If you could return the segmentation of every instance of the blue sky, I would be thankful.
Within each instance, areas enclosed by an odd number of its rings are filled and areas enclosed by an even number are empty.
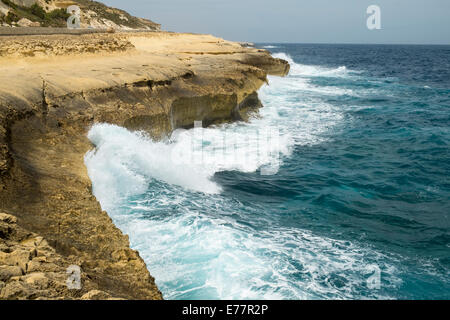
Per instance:
[[[150,19],[161,24],[164,30],[183,32],[206,33],[237,41],[309,43],[381,43],[422,44],[450,44],[450,0],[283,0],[171,0],[99,0],[108,5],[126,10],[134,15]],[[366,10],[369,5],[378,5],[381,9],[381,30],[368,30],[366,23],[367,17]]]

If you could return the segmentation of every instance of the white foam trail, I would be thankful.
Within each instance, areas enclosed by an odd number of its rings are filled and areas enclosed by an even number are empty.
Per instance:
[[[370,272],[369,266],[376,264],[383,272],[383,288],[398,285],[399,281],[395,276],[396,270],[393,266],[386,263],[386,257],[372,250],[358,247],[352,243],[316,236],[307,231],[291,228],[281,228],[256,231],[251,228],[239,224],[230,214],[242,209],[220,195],[204,197],[200,196],[195,201],[203,210],[192,204],[193,199],[185,199],[170,207],[177,207],[179,214],[166,216],[167,205],[159,198],[163,195],[169,198],[177,197],[177,189],[158,193],[158,199],[148,199],[143,201],[145,207],[154,213],[159,218],[153,219],[145,218],[153,213],[134,209],[130,212],[114,213],[114,220],[130,236],[132,247],[138,250],[148,265],[166,299],[321,299],[390,298],[377,291],[368,291],[364,289]],[[210,215],[210,211],[218,211],[219,215]]]

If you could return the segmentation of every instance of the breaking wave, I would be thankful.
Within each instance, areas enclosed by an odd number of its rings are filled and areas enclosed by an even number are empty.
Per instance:
[[[143,133],[130,131],[110,124],[95,124],[87,135],[96,148],[86,154],[85,161],[93,186],[94,194],[119,228],[130,237],[131,246],[139,251],[166,299],[251,299],[390,298],[384,291],[369,290],[367,282],[376,270],[383,273],[385,289],[398,284],[397,269],[384,255],[368,246],[324,236],[301,228],[277,225],[276,218],[270,218],[276,208],[240,199],[237,191],[228,192],[216,177],[220,173],[256,174],[265,166],[275,163],[279,166],[292,157],[294,148],[319,145],[340,131],[346,119],[341,109],[330,103],[323,97],[340,96],[352,93],[349,89],[316,85],[310,81],[314,77],[348,77],[350,72],[345,66],[334,69],[296,64],[286,53],[275,54],[291,63],[290,76],[283,78],[269,77],[269,84],[260,89],[259,95],[264,105],[258,116],[247,123],[238,123],[188,130],[177,130],[164,141],[154,142]],[[271,144],[261,143],[261,136],[268,133],[269,137],[277,137]],[[267,198],[272,193],[267,190]]]

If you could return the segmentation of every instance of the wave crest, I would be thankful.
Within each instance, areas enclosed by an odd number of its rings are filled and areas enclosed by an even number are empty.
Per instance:
[[[288,61],[291,67],[290,71],[290,75],[296,76],[315,77],[347,77],[350,72],[346,66],[341,66],[337,68],[328,68],[320,66],[312,65],[305,65],[297,63],[287,54],[282,52],[273,54],[274,57],[282,59]]]

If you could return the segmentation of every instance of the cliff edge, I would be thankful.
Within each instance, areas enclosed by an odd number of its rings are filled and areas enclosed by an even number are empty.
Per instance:
[[[157,139],[180,127],[189,128],[199,119],[206,125],[228,121],[245,120],[250,112],[257,110],[261,105],[256,92],[267,80],[267,74],[283,76],[289,72],[288,62],[270,56],[267,51],[250,48],[211,36],[157,32],[131,33],[6,37],[0,37],[0,291],[0,299],[163,299],[140,254],[129,248],[129,240],[113,223],[92,194],[92,188],[84,162],[84,154],[93,147],[85,135],[93,123],[108,122],[136,130],[145,130]],[[69,290],[65,284],[67,278],[66,269],[71,265],[80,266],[82,273],[82,288]]]

